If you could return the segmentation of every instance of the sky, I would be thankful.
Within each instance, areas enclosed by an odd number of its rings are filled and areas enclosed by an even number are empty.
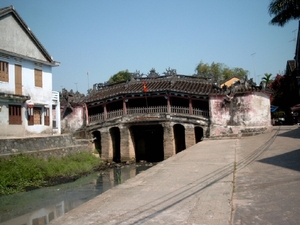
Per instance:
[[[278,74],[284,74],[287,61],[294,58],[299,21],[295,20],[290,21],[283,27],[269,25],[271,18],[268,11],[270,0],[126,0],[72,0],[68,1],[54,0],[0,0],[0,8],[12,5],[55,61],[60,62],[60,66],[53,68],[53,91],[59,91],[63,88],[87,94],[87,90],[93,87],[93,84],[106,82],[113,75],[122,70],[127,70],[131,72],[139,71],[146,76],[153,67],[161,76],[168,68],[175,69],[179,75],[194,75],[196,67],[201,61],[210,65],[212,62],[221,63],[230,68],[242,68],[249,71],[248,77],[259,83],[265,73],[271,73],[274,77]]]

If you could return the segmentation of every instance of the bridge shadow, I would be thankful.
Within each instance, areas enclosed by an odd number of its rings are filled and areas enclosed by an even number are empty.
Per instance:
[[[202,191],[216,183],[234,172],[234,167],[239,170],[245,167],[253,162],[267,150],[270,149],[269,148],[275,140],[278,134],[279,129],[272,137],[259,147],[247,156],[243,158],[239,161],[237,163],[233,162],[223,166],[216,170],[204,176],[200,179],[184,187],[171,192],[167,194],[161,199],[155,199],[147,203],[144,207],[140,207],[136,212],[134,210],[131,215],[116,223],[116,225],[127,224],[135,225],[136,224],[143,224],[172,207],[190,198],[195,198],[196,194]],[[163,204],[167,204],[164,207]],[[142,216],[139,218],[140,214]]]
[[[262,163],[265,163],[273,165],[282,167],[293,170],[298,171],[300,171],[300,149],[298,149],[290,152],[275,156],[259,160],[258,161]]]
[[[296,138],[300,139],[300,125],[299,127],[285,132],[280,134],[277,135],[279,136],[292,138]],[[280,130],[283,131],[284,129],[283,125]]]

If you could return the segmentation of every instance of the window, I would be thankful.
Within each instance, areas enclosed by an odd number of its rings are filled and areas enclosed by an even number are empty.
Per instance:
[[[21,106],[19,105],[9,105],[9,124],[17,125],[22,124],[21,111]]]
[[[45,108],[44,123],[44,125],[49,126],[50,124],[50,112],[49,108]]]
[[[7,82],[9,81],[8,76],[9,78],[8,73],[8,63],[6,62],[0,61],[0,81]]]
[[[42,76],[42,70],[35,69],[34,71],[35,75],[35,86],[38,87],[43,87],[43,84],[42,79],[43,81]]]

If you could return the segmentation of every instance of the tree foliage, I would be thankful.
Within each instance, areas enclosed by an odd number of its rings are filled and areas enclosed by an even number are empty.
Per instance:
[[[272,78],[271,80],[272,74],[271,73],[267,74],[269,73],[265,73],[263,79],[262,77],[262,81],[265,85],[267,88],[270,84],[271,82],[272,84]]]
[[[289,21],[293,19],[299,19],[300,17],[300,1],[298,0],[273,0],[270,2],[269,9],[269,13],[271,16],[275,15],[274,16],[270,22],[270,24],[274,25],[283,26]]]
[[[120,71],[112,76],[110,78],[108,81],[110,83],[115,83],[123,81],[130,80],[131,78],[131,73],[127,70],[124,70]]]
[[[287,119],[292,119],[290,118],[291,112],[290,114],[291,109],[289,109],[300,101],[299,96],[297,83],[297,79],[293,76],[289,76],[285,75],[283,76],[278,74],[275,78],[274,80],[269,86],[273,91],[272,100],[271,104],[274,105],[278,106],[280,110],[284,111],[286,116],[287,116]]]
[[[201,60],[200,63],[196,66],[195,71],[196,72],[195,76],[204,78],[210,80],[215,83],[219,84],[229,79],[234,76],[240,78],[244,78],[248,75],[248,71],[241,68],[230,68],[225,65],[226,64],[212,62],[211,65],[204,63]]]

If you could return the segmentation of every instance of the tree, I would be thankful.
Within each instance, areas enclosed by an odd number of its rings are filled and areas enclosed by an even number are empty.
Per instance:
[[[203,75],[205,76],[210,74],[210,66],[206,63],[204,64],[201,60],[200,62],[195,69],[195,70],[197,73],[197,75]]]
[[[225,65],[221,63],[217,63],[213,62],[209,66],[208,64],[201,61],[196,67],[195,70],[196,74],[195,76],[204,78],[209,79],[213,82],[218,84],[222,83],[227,80],[234,76],[240,78],[245,78],[247,75],[248,71],[241,68],[233,68],[231,69]]]
[[[245,78],[247,76],[248,72],[248,71],[241,68],[233,68],[232,71],[233,71],[233,75],[239,78]]]
[[[273,0],[270,2],[269,9],[269,13],[272,17],[273,14],[274,16],[270,22],[270,24],[274,25],[283,26],[289,21],[293,19],[300,19],[300,1],[298,0]]]
[[[291,107],[298,103],[300,99],[299,100],[299,95],[297,85],[297,80],[294,76],[290,76],[284,75],[285,76],[277,75],[274,80],[269,86],[273,91],[271,104],[274,105],[278,106],[280,110],[285,112],[286,117],[287,121],[292,121],[291,112]]]
[[[263,79],[262,77],[262,81],[265,85],[265,87],[269,87],[268,86],[272,81],[271,76],[272,78],[272,74],[270,73],[271,74],[265,73]]]
[[[123,81],[130,80],[131,78],[131,73],[127,70],[123,70],[121,71],[120,71],[116,74],[110,77],[111,78],[107,81],[110,83],[115,83]]]

